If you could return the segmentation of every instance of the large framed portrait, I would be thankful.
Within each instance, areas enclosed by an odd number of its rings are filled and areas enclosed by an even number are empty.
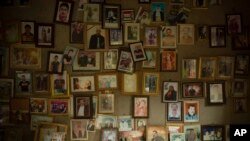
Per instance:
[[[21,30],[21,42],[24,43],[34,43],[35,41],[35,22],[33,21],[21,21],[20,25],[21,27],[20,26]]]
[[[117,69],[117,66],[119,57],[118,52],[119,54],[118,49],[109,49],[109,50],[104,52],[103,55],[103,69],[108,71],[109,70],[113,70],[113,71]]]
[[[178,100],[179,90],[179,83],[176,81],[163,81],[162,84],[162,101],[165,102],[176,101]]]
[[[45,95],[49,93],[50,91],[50,75],[48,73],[42,72],[34,72],[33,75],[33,92],[36,94],[43,94]]]
[[[10,43],[15,43],[19,42],[20,38],[20,25],[19,27],[20,22],[15,20],[7,20],[9,21],[5,21],[3,25],[4,29],[4,38],[5,42]]]
[[[8,47],[0,46],[0,67],[1,65],[0,76],[3,77],[7,77],[9,74],[10,58],[10,49]]]
[[[35,46],[31,44],[30,45],[26,44],[13,44],[10,49],[10,66],[11,68],[20,69],[40,69],[41,67],[41,49],[37,48],[35,48]]]
[[[119,59],[117,67],[118,72],[119,71],[128,73],[132,73],[134,72],[134,68],[135,64],[133,60],[132,55],[130,51],[121,50],[120,53]]]
[[[242,76],[250,74],[249,73],[249,68],[250,56],[245,54],[239,54],[235,56],[235,59],[234,72],[235,75],[242,75]]]
[[[93,75],[88,75],[84,76],[71,76],[70,79],[70,85],[71,91],[72,93],[77,92],[92,92],[96,90],[95,83],[95,76]]]
[[[246,79],[240,78],[235,78],[234,80],[233,78],[232,85],[232,97],[246,97],[247,93],[247,87],[248,81]]]
[[[116,29],[121,27],[121,5],[115,4],[105,4],[103,5],[102,6],[102,27],[105,28],[116,28]]]
[[[69,115],[69,111],[70,103],[68,99],[48,99],[48,114],[51,115]]]
[[[176,121],[174,122],[182,121],[182,102],[180,101],[178,102],[168,102],[166,106],[166,122],[169,121]]]
[[[123,116],[118,116],[118,121],[117,119],[118,124],[118,128],[119,132],[126,131],[132,131],[133,128],[134,130],[134,121],[132,117],[130,116],[132,115],[125,115]]]
[[[160,34],[161,32],[161,48],[176,48],[177,40],[177,30],[176,26],[162,26],[161,30]]]
[[[146,56],[143,46],[142,42],[135,42],[133,43],[129,43],[130,50],[134,61],[135,62],[146,60]]]
[[[226,31],[225,26],[221,25],[212,25],[214,26],[210,26],[209,31],[209,40],[210,38],[209,43],[211,48],[215,48],[226,47]]]
[[[154,22],[161,23],[165,21],[166,3],[164,2],[152,2],[151,5],[151,12],[152,10],[151,15],[151,21]]]
[[[217,69],[216,70],[217,78],[222,79],[229,79],[233,78],[234,72],[234,57],[232,56],[218,56],[217,63],[218,61],[217,65]]]
[[[1,94],[0,97],[0,102],[9,102],[9,101],[14,95],[14,80],[9,78],[0,78],[0,84],[1,92],[0,90]]]
[[[115,109],[115,95],[113,94],[100,94],[99,96],[98,111],[99,109],[98,113],[103,114],[105,113],[106,114],[114,113]]]
[[[87,120],[77,119],[71,119],[70,122],[70,128],[71,126],[70,130],[71,128],[70,132],[70,136],[71,140],[88,140],[88,133],[86,128],[87,124]]]
[[[121,12],[121,21],[124,22],[133,22],[135,19],[135,13],[134,9],[122,9]]]
[[[135,72],[131,74],[123,73],[121,75],[121,81],[122,85],[121,88],[121,92],[124,94],[137,94],[139,90],[139,72]]]
[[[138,23],[125,23],[124,26],[124,33],[125,33],[124,37],[124,41],[128,43],[137,42],[141,41],[140,40],[140,24]]]
[[[50,51],[49,53],[48,51],[48,56],[47,71],[49,73],[58,74],[62,74],[63,72],[63,52],[54,52]]]
[[[36,41],[35,43],[37,47],[46,48],[54,48],[54,24],[48,23],[37,23],[36,26],[35,34],[36,32],[35,41]]]
[[[32,78],[32,74],[31,72],[17,71],[15,74],[15,97],[25,96],[29,96],[32,92],[32,85],[33,83]]]
[[[158,27],[154,26],[145,26],[144,29],[144,40],[143,44],[144,42],[144,47],[157,47],[158,45],[158,41],[159,43],[158,38],[159,40],[158,36],[159,38],[158,33]]]
[[[146,60],[142,61],[142,63],[141,67],[144,69],[150,69],[157,70],[159,69],[158,65],[159,67],[159,53],[158,49],[151,48],[147,48],[144,50],[147,58]]]
[[[83,22],[73,21],[75,22],[71,22],[70,29],[70,42],[73,43],[81,44],[85,41],[82,40],[84,40],[83,36],[84,32],[84,24]]]
[[[193,101],[184,101],[183,104],[183,110],[184,122],[199,122],[200,116],[200,105],[199,101],[191,100]]]
[[[194,45],[195,31],[194,33],[195,27],[194,29],[194,24],[178,24],[177,27],[179,37],[178,35],[178,37],[177,44],[182,45]]]
[[[201,140],[201,125],[199,124],[193,124],[191,125],[184,125],[184,131],[186,140],[193,140],[191,139],[196,138],[196,140]]]
[[[74,118],[92,118],[93,114],[92,101],[92,96],[88,95],[74,95]]]
[[[235,98],[233,99],[234,111],[236,113],[244,113],[248,112],[248,102],[246,98]]]
[[[118,127],[117,124],[117,116],[105,114],[98,114],[97,118],[96,119],[96,129],[109,128],[114,128]]]
[[[120,29],[109,29],[109,45],[112,46],[119,46],[124,44],[124,37],[123,26],[121,26]]]
[[[191,99],[198,98],[202,98],[204,97],[203,90],[203,83],[201,82],[183,82],[182,85],[182,97],[185,98],[193,98]]]
[[[104,141],[109,140],[114,141],[118,141],[118,128],[102,128],[101,131],[101,137],[100,141]]]
[[[243,27],[244,29],[242,32],[242,34],[234,34],[231,39],[233,40],[231,40],[232,42],[232,50],[249,50],[250,48],[250,33],[249,26],[245,26]]]
[[[219,81],[217,82],[207,82],[206,86],[207,94],[207,104],[209,105],[224,104],[226,103],[226,99],[225,86],[225,82],[221,81],[221,82]]]
[[[201,137],[203,141],[209,141],[216,140],[221,141],[225,140],[225,129],[224,125],[202,125],[201,128]]]
[[[102,74],[97,74],[97,79],[98,85],[97,85],[99,90],[115,89],[119,88],[118,87],[118,74],[114,73],[100,73]]]
[[[161,52],[161,71],[177,71],[177,54],[175,50],[165,50]]]
[[[215,77],[216,72],[217,58],[215,57],[200,57],[199,62],[199,78],[202,79],[214,79]]]
[[[182,59],[182,68],[181,73],[182,79],[196,79],[198,75],[197,68],[197,59],[195,58],[186,58]]]
[[[233,13],[231,14],[226,14],[226,20],[227,32],[229,35],[233,35],[242,33],[243,29],[242,24],[242,15],[239,13]]]
[[[134,96],[133,99],[132,103],[133,107],[132,112],[132,116],[135,118],[148,118],[149,116],[149,96]]]
[[[84,11],[84,15],[83,19],[84,23],[99,23],[100,21],[100,5],[98,4],[89,3],[85,3],[83,7]]]
[[[69,81],[69,77],[66,70],[65,72],[64,70],[63,74],[52,74],[51,77],[51,83],[50,81],[51,87],[51,91],[53,92],[51,92],[53,97],[68,97],[69,95],[69,86],[68,88],[69,84],[68,85]]]
[[[47,98],[30,98],[30,113],[33,114],[47,114],[47,107],[48,109],[47,104]]]
[[[142,86],[143,90],[143,94],[150,95],[158,95],[159,93],[160,76],[161,75],[157,72],[143,72],[143,88]]]
[[[147,127],[146,136],[147,140],[151,141],[154,140],[163,140],[163,141],[167,139],[166,127],[165,126],[157,125],[150,125]]]
[[[54,21],[58,23],[69,24],[71,22],[72,14],[74,7],[74,2],[69,0],[57,0],[56,5],[55,12]]]

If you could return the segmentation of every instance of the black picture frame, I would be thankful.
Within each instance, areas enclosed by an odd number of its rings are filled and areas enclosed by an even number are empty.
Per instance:
[[[70,43],[81,44],[85,43],[84,42],[84,28],[85,30],[84,25],[84,23],[79,21],[73,21],[72,23],[71,21],[70,30]]]
[[[64,67],[63,58],[63,52],[56,52],[50,51],[49,53],[48,51],[47,67],[47,71],[48,73],[59,74],[63,74],[63,65]],[[54,67],[53,69],[53,65],[56,67]],[[55,65],[59,65],[57,66],[56,66]],[[53,63],[54,62],[56,63]],[[56,70],[53,70],[54,69]]]
[[[237,54],[235,57],[234,73],[234,75],[238,75],[247,76],[249,73],[249,68],[250,56],[245,54]]]
[[[74,8],[74,1],[68,0],[57,0],[56,3],[55,13],[54,18],[54,22],[59,23],[65,24],[69,24],[71,22],[73,10]]]
[[[106,4],[102,5],[102,28],[107,29],[107,28],[110,29],[117,29],[121,28],[121,5],[117,4]]]
[[[93,117],[93,107],[92,109],[93,104],[91,103],[93,103],[92,96],[90,95],[74,95],[74,118],[89,119]],[[83,104],[84,108],[84,113],[81,113],[81,109],[79,105],[80,105]]]
[[[233,35],[232,38],[232,50],[250,50],[250,30],[249,26],[245,26],[243,27],[244,29],[241,34]]]
[[[36,47],[43,48],[54,48],[54,37],[55,31],[54,24],[50,23],[38,23],[36,24],[35,37],[35,43]]]
[[[206,84],[207,100],[207,105],[221,105],[226,103],[225,82],[223,81],[210,81],[212,82],[207,82]]]
[[[226,47],[226,30],[225,26],[221,25],[212,25],[214,26],[209,26],[209,42],[210,48],[221,48]]]

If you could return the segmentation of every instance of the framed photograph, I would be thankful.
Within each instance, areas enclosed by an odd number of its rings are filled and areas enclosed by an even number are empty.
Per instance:
[[[15,43],[19,42],[20,38],[20,24],[19,26],[20,22],[19,21],[11,20],[7,20],[9,21],[5,21],[3,25],[4,29],[4,36],[5,42],[10,43]]]
[[[83,44],[84,40],[83,42],[84,39],[83,37],[84,31],[84,24],[83,22],[73,21],[75,22],[71,22],[70,29],[70,43],[71,43]]]
[[[53,132],[52,135],[51,139],[54,140],[65,140],[66,134],[66,132]]]
[[[198,25],[197,30],[199,40],[200,39],[207,39],[208,37],[208,25],[206,25],[200,24],[202,25]]]
[[[166,128],[168,135],[169,135],[173,133],[183,133],[184,129],[184,124],[182,123],[168,123],[166,124]]]
[[[24,43],[34,43],[35,41],[35,37],[34,39],[35,33],[35,22],[33,21],[21,21],[20,25],[21,27],[21,42]]]
[[[209,31],[209,39],[210,39],[209,43],[211,48],[227,47],[226,46],[226,31],[225,26],[219,25],[216,26],[215,24],[214,26],[210,26]]]
[[[222,79],[229,79],[233,78],[234,72],[234,57],[232,56],[218,56],[217,65],[217,70],[216,68],[217,73],[215,74],[217,74],[217,78]]]
[[[199,101],[197,101],[191,100],[193,101],[183,101],[183,108],[184,122],[199,122],[200,114],[200,107],[199,103],[200,105]]]
[[[33,114],[47,114],[47,98],[30,98],[30,113]]]
[[[171,133],[169,139],[170,137],[170,141],[177,141],[175,140],[185,141],[185,133]]]
[[[15,73],[15,97],[25,96],[29,96],[32,92],[32,83],[33,85],[32,77],[32,73],[30,72],[26,72],[20,71]]]
[[[177,54],[175,50],[165,50],[161,52],[161,71],[177,71]]]
[[[201,82],[183,82],[182,85],[182,97],[185,98],[193,98],[191,99],[198,98],[202,98],[204,97],[203,90],[203,83]]]
[[[142,119],[144,118],[138,118],[134,119],[135,121],[134,120],[135,124],[135,130],[144,131],[142,132],[146,131],[146,127],[148,123],[148,119],[146,118]]]
[[[88,0],[90,4],[91,3],[96,3],[101,4],[106,2],[106,0]]]
[[[121,21],[124,22],[133,22],[135,19],[135,14],[134,9],[122,9],[121,12]]]
[[[153,11],[151,14],[151,21],[154,22],[159,22],[161,23],[165,21],[165,17],[166,17],[165,13],[166,9],[166,3],[164,2],[152,2],[151,5],[151,11]]]
[[[98,96],[93,96],[92,98],[92,102],[93,106],[92,104],[93,113],[92,111],[93,115],[93,118],[96,118],[97,116],[98,108],[97,110],[98,106]]]
[[[51,87],[51,91],[52,97],[68,97],[69,95],[69,86],[68,88],[69,84],[68,85],[69,81],[69,77],[66,70],[65,72],[64,70],[63,74],[52,74],[51,77],[51,83],[50,81]]]
[[[116,28],[114,29],[120,28],[121,24],[121,5],[115,4],[106,4],[102,5],[102,27],[105,28]]]
[[[86,33],[85,40],[86,38],[85,45],[85,50],[92,51],[103,51],[108,49],[106,35],[107,37],[106,29],[102,29],[101,26],[102,25],[87,25],[86,28]]]
[[[115,102],[115,98],[114,94],[100,94],[98,98],[99,98],[98,105],[99,107],[98,108],[99,112],[98,113],[106,114],[111,113],[111,114],[114,113],[115,109],[115,104],[114,106]]]
[[[177,27],[179,37],[178,35],[178,37],[177,44],[182,45],[194,45],[195,35],[194,36],[195,31],[194,33],[195,27],[194,29],[194,24],[178,24]]]
[[[181,73],[182,79],[196,79],[198,75],[197,68],[198,68],[197,65],[197,59],[193,58],[186,58],[182,59],[182,69]]]
[[[65,65],[69,65],[73,64],[73,61],[79,50],[79,49],[74,47],[66,46],[66,47],[63,54],[63,64]]]
[[[14,94],[14,79],[6,78],[0,78],[0,89],[1,87],[0,94],[1,92],[0,98],[0,102],[9,102],[10,99],[13,98]]]
[[[163,90],[162,88],[162,102],[171,102],[176,101],[178,100],[179,90],[179,84],[176,80],[176,82],[172,81],[163,81],[162,86]]]
[[[0,46],[0,64],[1,68],[0,73],[0,77],[7,77],[9,75],[10,57],[10,49],[7,47]]]
[[[10,123],[19,124],[29,124],[30,120],[30,114],[29,109],[30,111],[29,102],[29,98],[12,98],[10,101],[9,105],[10,107],[9,118],[10,116]]]
[[[194,9],[208,9],[208,1],[210,0],[192,0],[192,5]]]
[[[92,109],[92,96],[88,95],[74,95],[74,118],[92,118],[93,114],[91,113],[93,112]]]
[[[247,87],[248,81],[245,79],[239,78],[235,79],[237,78],[233,79],[232,84],[232,96],[235,97],[245,97],[247,94]]]
[[[138,0],[138,3],[142,4],[146,4],[151,3],[151,0]]]
[[[131,74],[123,73],[121,75],[121,85],[122,83],[121,92],[124,94],[137,94],[139,90],[139,72],[136,72]]]
[[[112,46],[120,46],[124,44],[124,37],[123,28],[122,25],[120,29],[109,29],[109,45]]]
[[[40,115],[31,115],[30,126],[32,128],[29,128],[33,131],[35,131],[38,127],[39,123],[42,122],[52,123],[54,121],[54,117],[50,116]]]
[[[153,125],[149,125],[147,128],[146,135],[147,135],[146,139],[149,141],[158,140],[164,140],[162,141],[166,140],[167,137],[166,128],[165,126]]]
[[[33,92],[36,94],[48,94],[50,91],[50,75],[48,73],[42,72],[34,72],[33,75]]]
[[[103,73],[101,74],[97,74],[98,89],[101,90],[113,89],[117,89],[118,87],[118,75],[115,73]]]
[[[201,140],[201,128],[200,124],[194,124],[190,125],[184,125],[184,131],[186,140],[193,140],[195,138],[197,140]]]
[[[117,70],[123,72],[129,73],[133,73],[134,72],[134,68],[135,64],[133,60],[131,52],[129,51],[122,50],[120,53],[118,64],[117,66]]]
[[[143,90],[143,94],[154,95],[158,95],[159,93],[160,76],[160,73],[156,72],[143,72],[143,88],[142,86]]]
[[[46,48],[54,48],[54,24],[48,23],[37,23],[36,26],[36,32],[35,30],[36,36],[36,41],[35,43],[37,47]]]
[[[73,10],[74,2],[69,0],[57,0],[56,5],[55,11],[54,22],[66,24],[69,24],[71,22],[72,14]]]
[[[170,0],[170,4],[173,5],[184,5],[185,1],[186,0]]]
[[[79,0],[78,5],[78,11],[83,11],[84,9],[84,5],[87,4],[88,1],[86,0]]]
[[[109,128],[116,128],[117,126],[117,116],[104,114],[98,114],[97,118],[96,119],[96,129]]]
[[[162,26],[161,29],[161,48],[176,48],[177,40],[177,30],[176,26]]]
[[[246,98],[234,98],[234,112],[237,113],[244,113],[248,112],[248,102]]]
[[[124,131],[132,131],[133,128],[134,130],[134,121],[132,117],[131,116],[127,116],[126,115],[122,116],[118,116],[118,121],[119,129],[118,127],[119,132]]]
[[[209,141],[216,140],[221,141],[225,140],[225,129],[224,125],[202,125],[201,128],[201,137],[203,141]]]
[[[182,121],[182,102],[180,101],[178,102],[167,102],[166,109],[167,109],[166,114],[166,122],[171,121],[176,121],[174,122]]]
[[[134,96],[133,98],[133,102],[132,106],[133,104],[132,114],[133,118],[148,118],[149,116],[149,96]]]
[[[72,93],[77,92],[91,92],[95,91],[96,87],[95,89],[95,76],[93,75],[87,75],[85,76],[71,76],[70,79],[70,83],[71,91]]]
[[[144,42],[144,47],[158,47],[158,41],[159,43],[158,38],[159,38],[158,33],[158,27],[154,26],[156,27],[150,26],[145,26],[144,29],[144,39],[143,44]]]
[[[206,86],[207,92],[207,101],[209,105],[224,104],[226,103],[226,98],[225,94],[226,96],[225,89],[225,83],[223,82],[207,82]]]
[[[234,74],[237,75],[241,75],[245,76],[243,75],[248,75],[249,73],[249,63],[250,57],[249,55],[239,54],[235,56]]]
[[[86,121],[88,122],[87,123],[86,128],[88,132],[95,132],[96,131],[96,127],[95,126],[96,120],[94,119],[90,119]]]
[[[242,32],[242,34],[234,34],[231,39],[232,43],[232,50],[249,50],[250,48],[250,33],[249,26],[245,26],[243,27],[244,29]]]
[[[20,69],[40,69],[41,67],[41,57],[42,57],[41,53],[41,49],[37,48],[35,48],[35,46],[31,44],[30,45],[26,44],[13,44],[10,49],[10,66],[11,68]]]
[[[100,23],[100,6],[99,4],[85,3],[83,7],[84,7],[83,19],[84,23]]]
[[[215,77],[216,72],[217,58],[215,57],[200,57],[199,62],[199,78],[202,79],[214,79]]]
[[[50,51],[49,53],[48,51],[48,55],[47,72],[49,73],[58,74],[62,74],[63,72],[63,56],[64,56],[62,52],[54,52]]]
[[[48,99],[48,114],[51,115],[69,115],[69,104],[70,104],[68,99]]]
[[[70,134],[71,140],[88,140],[88,133],[86,129],[87,124],[87,120],[77,119],[71,119],[70,122]]]
[[[143,61],[142,62],[142,66],[140,66],[144,69],[157,69],[155,70],[159,69],[159,53],[158,49],[157,49],[148,48],[144,49],[146,56],[147,59]]]
[[[142,42],[136,42],[134,43],[129,43],[130,50],[134,61],[135,62],[146,60],[146,56],[143,46]]]
[[[133,140],[137,141],[135,140],[141,139],[142,140],[146,138],[145,135],[146,134],[142,131],[134,130],[130,131],[119,131],[119,141],[121,141],[125,140],[125,141],[129,139]]]
[[[224,0],[210,0],[209,3],[209,5],[214,6],[218,6],[223,4],[222,1]]]
[[[113,70],[113,71],[117,69],[117,66],[119,57],[118,52],[119,54],[118,49],[109,49],[109,50],[104,52],[103,55],[103,69],[108,71],[109,70]]]
[[[118,128],[102,128],[101,131],[101,137],[100,141],[104,141],[109,140],[114,141],[118,141]]]
[[[242,33],[243,29],[242,28],[242,18],[241,14],[237,13],[232,13],[234,14],[226,14],[226,20],[227,32],[230,36],[231,35]]]
[[[124,32],[125,34],[124,41],[128,43],[137,42],[141,41],[140,40],[140,24],[138,23],[125,23],[124,26]]]

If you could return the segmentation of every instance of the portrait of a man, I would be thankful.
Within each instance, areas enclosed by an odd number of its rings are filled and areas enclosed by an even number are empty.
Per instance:
[[[58,0],[57,4],[56,15],[55,21],[58,22],[65,23],[69,23],[70,19],[71,11],[72,7],[72,3],[70,2],[65,2],[61,0]]]
[[[106,48],[106,44],[105,37],[106,32],[105,29],[102,29],[101,26],[97,25],[99,26],[93,25],[87,25],[87,44],[86,48],[90,50],[102,49],[102,50]]]

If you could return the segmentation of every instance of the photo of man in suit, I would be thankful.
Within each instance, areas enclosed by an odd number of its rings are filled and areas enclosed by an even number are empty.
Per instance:
[[[163,22],[164,20],[164,13],[160,5],[157,5],[155,11],[153,12],[152,19],[154,22]]]
[[[103,35],[101,35],[101,29],[97,28],[96,31],[96,33],[92,35],[91,36],[89,43],[89,49],[104,49],[105,47],[105,39]]]

